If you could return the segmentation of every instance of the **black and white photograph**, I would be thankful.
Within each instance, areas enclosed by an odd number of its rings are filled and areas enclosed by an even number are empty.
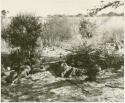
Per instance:
[[[124,102],[124,18],[124,0],[1,0],[1,68],[1,102]]]

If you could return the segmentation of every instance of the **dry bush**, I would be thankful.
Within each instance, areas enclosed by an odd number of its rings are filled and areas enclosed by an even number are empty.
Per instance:
[[[43,33],[42,31],[41,37],[43,41],[43,45],[50,45],[55,44],[61,42],[59,41],[67,40],[72,37],[71,36],[70,23],[69,25],[68,21],[66,17],[61,17],[56,16],[48,18],[47,22],[45,23],[42,29]]]
[[[67,55],[66,57],[67,61],[66,61],[68,65],[72,66],[73,67],[84,69],[88,70],[87,71],[86,75],[88,75],[89,80],[96,80],[96,76],[100,70],[100,68],[103,69],[113,68],[118,70],[119,69],[124,65],[124,56],[122,55],[116,54],[113,49],[113,51],[109,52],[108,49],[104,48],[102,47],[104,46],[98,47],[94,47],[91,45],[87,45],[85,44],[78,47],[79,48],[74,48],[72,51],[71,49],[72,53]]]

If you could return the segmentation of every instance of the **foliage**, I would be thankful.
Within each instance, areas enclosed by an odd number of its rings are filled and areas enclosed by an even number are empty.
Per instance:
[[[28,63],[32,61],[32,59],[36,57],[36,53],[35,49],[38,45],[37,43],[37,39],[40,37],[42,24],[40,22],[39,24],[39,19],[34,16],[30,14],[20,14],[15,17],[13,17],[10,24],[7,28],[2,31],[2,38],[9,43],[9,45],[13,48],[17,48],[17,49],[11,52],[10,57],[12,61],[18,64],[22,62]]]
[[[124,13],[120,13],[110,12],[108,13],[102,13],[101,16],[111,16],[109,17],[116,16],[124,16]]]
[[[3,53],[1,55],[1,63],[4,68],[5,68],[9,66],[10,66],[11,62],[11,60],[9,58],[9,54]]]
[[[67,58],[67,64],[77,68],[86,69],[87,71],[86,75],[88,75],[88,78],[91,80],[95,80],[96,78],[97,73],[99,72],[100,68],[103,69],[113,68],[117,69],[121,68],[122,65],[124,65],[124,56],[118,54],[113,51],[111,53],[106,49],[102,47],[97,47],[97,48],[90,46],[92,45],[87,45],[85,44],[81,46],[72,50],[71,49],[72,53],[68,55],[67,54],[66,60]]]
[[[48,19],[46,23],[45,23],[42,29],[42,35],[41,35],[43,42],[44,45],[48,45],[53,44],[57,42],[69,39],[71,37],[71,33],[69,32],[71,32],[69,23],[68,22],[67,18],[63,16],[63,17],[54,16],[49,18]]]
[[[88,12],[90,16],[94,16],[95,15],[99,12],[109,7],[116,8],[117,8],[121,6],[125,4],[123,3],[125,2],[117,0],[110,2],[106,3],[105,4],[103,0],[101,1],[101,5],[98,7],[96,7],[92,9],[88,9],[89,12]]]
[[[29,49],[33,48],[37,45],[36,42],[37,38],[40,36],[41,30],[41,25],[38,20],[39,19],[31,15],[21,14],[19,15],[15,16],[17,17],[12,18],[11,22],[7,29],[4,30],[2,34],[2,36],[5,40],[9,42],[10,45],[16,47],[20,47],[22,49]]]
[[[93,36],[94,32],[95,24],[90,22],[90,21],[85,19],[84,17],[80,23],[79,31],[83,38],[91,38]]]
[[[124,65],[124,55],[121,55],[113,52],[109,54],[108,52],[106,53],[105,53],[103,58],[105,59],[102,61],[105,61],[107,67],[110,68],[115,68],[116,70],[122,68],[120,67]]]

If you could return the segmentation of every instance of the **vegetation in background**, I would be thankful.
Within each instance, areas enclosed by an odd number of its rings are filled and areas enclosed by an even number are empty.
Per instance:
[[[55,17],[52,17],[48,18],[47,22],[45,23],[42,29],[42,32],[41,36],[43,41],[43,45],[50,45],[55,44],[64,40],[69,40],[67,39],[71,38],[71,34],[70,25],[68,22],[67,18],[63,16],[64,17],[53,16]]]
[[[122,47],[124,44],[124,33],[123,29],[119,28],[116,29],[114,29],[110,31],[105,31],[101,34],[103,35],[101,39],[103,40],[101,41],[105,44],[106,43],[113,43],[117,46],[118,50],[120,49],[119,45],[120,46]]]
[[[95,34],[94,33],[95,24],[90,22],[91,21],[84,19],[86,18],[83,18],[80,23],[79,31],[83,38],[93,38],[91,37]]]
[[[124,16],[124,13],[120,13],[110,12],[108,13],[103,13],[99,16],[110,16],[108,17],[117,16]]]

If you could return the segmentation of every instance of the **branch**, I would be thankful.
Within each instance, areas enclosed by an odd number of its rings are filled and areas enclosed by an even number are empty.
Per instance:
[[[124,5],[124,3],[120,1],[112,1],[114,2],[110,2],[106,4],[101,7],[100,7],[93,9],[89,9],[89,15],[92,16],[97,14],[98,12],[103,10],[107,8],[113,6],[111,7],[118,8],[120,6]]]
[[[105,86],[107,87],[116,88],[124,89],[124,87],[113,86],[111,85],[106,84]]]

